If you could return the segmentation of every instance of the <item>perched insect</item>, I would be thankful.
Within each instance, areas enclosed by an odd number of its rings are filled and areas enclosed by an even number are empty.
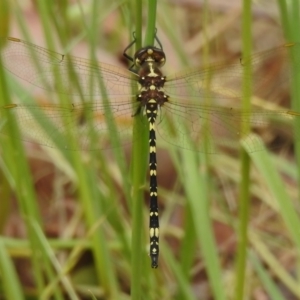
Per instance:
[[[258,131],[266,127],[275,119],[291,122],[300,117],[300,112],[278,108],[274,102],[270,109],[260,108],[259,103],[248,111],[241,109],[241,93],[243,66],[251,65],[253,76],[247,79],[253,88],[254,93],[264,99],[270,97],[275,101],[277,85],[287,83],[290,78],[290,65],[300,65],[300,55],[289,60],[290,48],[297,53],[300,48],[298,44],[287,44],[280,47],[255,54],[236,63],[230,64],[226,63],[182,72],[169,77],[164,76],[160,68],[164,65],[166,58],[162,48],[150,46],[142,48],[135,53],[134,58],[129,58],[134,62],[134,66],[130,71],[107,64],[59,54],[19,39],[10,37],[1,40],[1,44],[6,46],[1,50],[1,58],[3,67],[17,76],[41,88],[58,93],[77,96],[79,100],[66,105],[42,105],[10,104],[0,108],[1,120],[7,111],[14,114],[24,134],[33,138],[40,144],[55,147],[62,142],[65,149],[73,149],[64,139],[67,128],[63,118],[67,118],[68,131],[79,139],[78,144],[83,148],[94,149],[89,140],[90,130],[101,138],[102,134],[109,133],[112,123],[116,125],[117,131],[122,140],[129,141],[134,118],[147,118],[149,128],[141,128],[149,131],[150,207],[150,255],[153,269],[158,266],[159,246],[159,222],[157,196],[156,127],[162,138],[174,145],[199,152],[216,153],[219,149],[230,148],[244,136],[245,123]],[[41,126],[29,128],[25,125],[35,120],[43,120],[47,117],[55,125],[48,132]],[[260,145],[254,137],[246,142],[250,152],[260,150]],[[282,64],[280,73],[273,68],[274,60]],[[271,70],[267,75],[261,72],[261,64]],[[86,118],[93,119],[92,126],[87,126]],[[270,147],[277,147],[276,139],[269,144]],[[278,80],[273,84],[272,72]],[[106,147],[100,142],[95,148]]]

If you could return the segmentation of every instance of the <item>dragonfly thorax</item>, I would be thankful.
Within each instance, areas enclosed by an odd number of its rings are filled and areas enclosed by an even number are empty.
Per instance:
[[[145,59],[141,65],[138,73],[139,77],[139,84],[140,88],[138,96],[138,101],[140,101],[142,106],[145,106],[150,103],[157,103],[157,105],[162,106],[167,100],[168,102],[168,97],[165,93],[163,88],[166,81],[166,77],[162,73],[160,69],[159,64],[156,60],[150,59]],[[142,57],[147,48],[143,48],[140,53]],[[154,52],[149,51],[154,49],[150,48],[146,51],[153,53]],[[158,50],[164,53],[160,49],[156,49]]]

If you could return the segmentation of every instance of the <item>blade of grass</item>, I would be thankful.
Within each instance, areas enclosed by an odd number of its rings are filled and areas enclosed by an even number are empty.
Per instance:
[[[223,285],[220,266],[218,257],[217,248],[214,237],[209,211],[209,195],[207,177],[207,170],[205,166],[206,155],[200,155],[200,160],[202,164],[200,173],[197,167],[198,163],[197,154],[186,151],[182,151],[182,168],[178,171],[182,174],[181,178],[188,200],[188,204],[192,213],[192,217],[197,240],[202,253],[207,272],[208,272],[209,282],[216,300],[225,299],[225,295],[223,291]]]
[[[251,243],[252,243],[254,247],[256,252],[264,262],[272,271],[272,275],[275,275],[289,290],[292,293],[297,297],[299,298],[300,296],[300,288],[297,279],[292,276],[286,269],[274,254],[272,254],[266,246],[264,240],[260,239],[259,238],[253,231],[249,236],[250,236]]]
[[[8,179],[6,177],[5,171],[2,170],[4,166],[4,164],[2,164],[0,172],[0,199],[2,199],[1,203],[0,220],[0,232],[2,233],[6,222],[9,215],[10,205],[11,207],[10,198],[10,188]],[[8,32],[9,24],[9,20],[11,15],[10,13],[9,4],[6,0],[0,2],[0,20],[1,18],[0,27],[0,36],[7,36]],[[1,49],[1,44],[0,46],[0,51]]]
[[[179,295],[180,293],[180,298],[175,298],[177,299],[194,300],[198,299],[193,293],[191,288],[190,287],[189,276],[186,276],[186,274],[182,272],[181,264],[177,262],[172,253],[172,252],[169,247],[164,247],[163,245],[162,250],[164,259],[174,275],[176,279],[177,284],[178,284],[177,288]]]
[[[250,210],[250,160],[246,151],[241,148],[241,178],[239,200],[239,214],[238,239],[236,263],[235,288],[235,299],[239,300],[244,298],[246,268],[248,241],[248,226]],[[243,55],[246,57],[250,56],[251,52],[251,19],[252,15],[251,10],[251,1],[247,0],[243,0],[242,27],[242,35]],[[249,64],[244,68],[243,77],[243,86],[242,91],[243,95],[242,99],[242,109],[246,111],[250,110],[251,83],[248,82],[252,71]],[[240,128],[246,135],[250,130],[249,122],[243,122],[244,128]]]
[[[298,249],[300,254],[300,220],[297,214],[296,210],[286,189],[283,182],[280,177],[274,165],[270,155],[269,155],[262,142],[260,148],[265,150],[261,151],[248,153],[252,160],[255,166],[262,175],[269,189],[272,194],[273,199],[277,202],[280,208],[279,210],[284,221],[290,233],[293,238],[294,242]],[[250,136],[242,141],[242,143],[246,150],[246,140],[255,138],[258,142],[259,138],[257,137]]]
[[[277,283],[273,281],[273,280],[268,273],[254,253],[250,253],[249,255],[252,263],[265,289],[272,300],[283,300],[285,299],[283,295],[281,293],[277,286]]]
[[[63,299],[62,293],[58,293],[61,291],[58,287],[57,277],[55,272],[61,273],[61,267],[59,262],[55,256],[54,252],[49,244],[40,227],[33,219],[31,222],[31,226],[35,233],[38,241],[39,241],[39,245],[40,253],[44,262],[49,260],[49,264],[52,268],[47,268],[46,275],[48,280],[51,284],[56,283],[56,288],[52,290],[45,288],[40,296],[40,299],[50,299],[51,297],[55,297],[55,299]],[[76,294],[70,280],[67,276],[61,276],[59,279],[62,285],[65,289],[65,291],[70,299],[75,300],[79,299]]]
[[[0,236],[0,265],[1,281],[1,285],[4,291],[5,298],[8,299],[20,300],[25,299],[23,295],[22,289],[17,274],[15,270],[13,261],[12,261],[10,256],[7,252],[4,243],[3,244],[2,239]]]
[[[288,8],[281,14],[282,18],[282,24],[284,24],[285,34],[289,41],[298,42],[300,41],[298,29],[300,25],[300,12],[299,14],[300,6],[299,1],[292,0]],[[300,68],[298,64],[292,64],[292,82],[291,86],[292,96],[292,100],[291,105],[293,110],[300,112],[300,90],[299,86],[300,80]],[[299,133],[300,123],[300,118],[297,119],[294,125],[294,134],[295,140],[299,141],[300,137]],[[300,165],[300,143],[295,143],[295,148],[296,160],[299,167]],[[300,170],[298,167],[298,180],[299,194],[298,198],[300,199]],[[293,58],[300,55],[292,49],[291,56],[293,62],[294,60]]]
[[[147,143],[148,139],[147,135],[142,133],[141,123],[145,126],[147,121],[146,118],[142,118],[142,122],[138,121],[137,115],[134,122],[133,133],[134,141],[133,145],[132,168],[132,255],[131,259],[132,263],[132,270],[131,293],[133,300],[139,300],[142,296],[142,286],[141,282],[142,276],[142,270],[145,270],[144,265],[146,260],[142,258],[143,241],[142,236],[144,231],[141,225],[143,222],[143,194],[144,196],[143,188],[145,181],[146,168],[147,164],[148,147]],[[131,2],[135,4],[135,20],[136,22],[135,29],[136,45],[135,43],[136,50],[140,49],[142,38],[142,2],[138,0]],[[149,1],[149,9],[147,15],[151,13],[156,14],[156,1]],[[149,40],[145,40],[145,44],[152,45],[154,41],[154,36],[150,41],[150,36],[146,34]],[[155,30],[155,24],[151,24],[152,26],[151,30]],[[154,9],[150,9],[151,5]],[[150,30],[148,26],[147,31]]]
[[[279,0],[278,5],[280,8],[281,17],[281,21],[286,39],[289,42],[299,42],[299,33],[296,27],[300,26],[299,15],[299,1],[291,1],[291,4],[289,5],[284,1]],[[299,83],[300,81],[300,71],[299,66],[292,64],[292,83],[291,87],[292,95],[292,108],[296,111],[300,111],[300,101],[298,100],[300,95]],[[299,143],[296,143],[295,147],[296,158],[299,166],[300,163],[300,148]],[[295,122],[295,139],[300,138],[296,134],[299,130],[300,126],[300,119]],[[300,54],[292,51],[291,56],[293,59],[293,56],[297,56]],[[299,182],[298,186],[300,187],[300,175],[298,181]]]

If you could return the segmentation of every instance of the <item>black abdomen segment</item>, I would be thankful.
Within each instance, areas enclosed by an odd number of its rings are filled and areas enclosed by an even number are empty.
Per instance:
[[[159,244],[159,220],[158,213],[157,190],[157,173],[156,150],[156,141],[155,124],[157,113],[157,104],[155,100],[150,100],[146,107],[146,113],[149,124],[149,159],[150,181],[150,187],[149,191],[150,193],[150,219],[149,223],[150,245],[150,250],[151,264],[152,268],[158,268]]]

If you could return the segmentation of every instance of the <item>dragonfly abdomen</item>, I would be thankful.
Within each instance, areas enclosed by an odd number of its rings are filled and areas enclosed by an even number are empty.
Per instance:
[[[152,262],[152,267],[156,269],[158,265],[159,245],[159,220],[158,213],[157,190],[157,172],[156,149],[156,142],[155,123],[157,115],[157,110],[158,106],[156,100],[152,99],[146,107],[146,114],[149,124],[149,161],[150,183],[150,187],[149,191],[150,195],[150,218],[149,223],[150,245],[150,255]]]

